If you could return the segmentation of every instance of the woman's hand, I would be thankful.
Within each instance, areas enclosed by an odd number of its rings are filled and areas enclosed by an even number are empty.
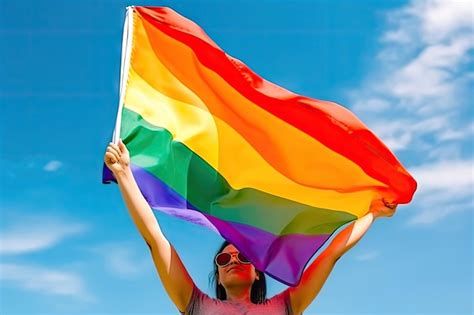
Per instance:
[[[397,206],[399,205],[395,204],[391,204],[386,201],[383,199],[375,199],[371,204],[370,209],[369,211],[373,213],[374,217],[374,218],[385,217],[391,217],[395,214]]]
[[[108,146],[104,157],[104,161],[108,168],[115,174],[125,171],[129,168],[130,160],[130,156],[128,150],[120,138],[118,145],[111,143],[110,142]]]

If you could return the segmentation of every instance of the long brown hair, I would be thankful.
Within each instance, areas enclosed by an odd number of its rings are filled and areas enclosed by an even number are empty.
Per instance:
[[[252,284],[251,291],[251,302],[255,304],[260,304],[264,302],[266,298],[266,281],[264,273],[256,269],[255,271],[259,274],[259,280],[255,279],[254,283]],[[209,276],[209,282],[215,286],[216,298],[220,300],[226,300],[227,298],[225,289],[222,285],[217,283],[218,271],[218,267],[214,261],[213,264],[213,271]],[[221,253],[226,246],[231,244],[230,242],[224,241],[218,250],[215,255]]]

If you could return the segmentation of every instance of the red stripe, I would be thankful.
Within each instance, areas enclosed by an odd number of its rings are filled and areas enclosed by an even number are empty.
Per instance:
[[[216,72],[241,94],[262,108],[313,137],[332,150],[355,162],[369,175],[393,188],[395,195],[395,203],[408,203],[412,197],[417,185],[415,181],[391,152],[352,112],[336,103],[313,99],[295,94],[265,80],[256,74],[240,61],[225,54],[202,30],[197,24],[181,16],[171,9],[158,7],[135,7],[141,16],[161,31],[191,48],[195,53],[201,64]]]

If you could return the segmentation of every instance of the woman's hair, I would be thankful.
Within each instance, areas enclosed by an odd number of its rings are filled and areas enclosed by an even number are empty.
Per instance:
[[[260,304],[264,302],[266,298],[266,280],[263,272],[256,269],[255,271],[259,274],[259,280],[255,279],[254,283],[252,284],[251,291],[251,302],[255,304]],[[216,298],[220,300],[226,300],[227,298],[225,289],[222,285],[217,283],[218,273],[218,267],[213,260],[213,273],[212,271],[209,277],[209,280],[211,284],[215,285]],[[226,246],[232,244],[225,240],[216,253],[215,256],[221,252]]]

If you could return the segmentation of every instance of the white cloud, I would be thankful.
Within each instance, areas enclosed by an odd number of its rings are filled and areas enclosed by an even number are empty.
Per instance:
[[[35,266],[20,264],[4,263],[0,263],[0,278],[4,284],[8,284],[29,291],[33,291],[41,294],[57,296],[68,296],[78,298],[85,301],[93,301],[96,299],[86,292],[84,283],[80,276],[72,272],[62,271]]]
[[[368,261],[373,260],[379,256],[379,254],[377,252],[373,251],[372,252],[368,252],[363,254],[360,254],[355,257],[356,260],[361,261]]]
[[[449,191],[453,194],[472,191],[474,183],[474,160],[446,160],[411,168],[408,171],[416,178],[420,188],[418,194],[434,193],[432,191],[441,189],[445,191]]]
[[[441,141],[458,140],[466,139],[471,138],[471,140],[474,133],[474,122],[471,122],[471,123],[463,127],[454,129],[455,128],[448,128],[446,129],[438,135],[438,139]]]
[[[376,59],[360,87],[347,92],[349,99],[348,103],[354,105],[353,109],[376,133],[394,151],[407,149],[419,142],[421,137],[428,134],[439,142],[465,139],[472,134],[472,127],[459,130],[456,126],[466,124],[461,121],[466,118],[462,111],[472,104],[472,95],[469,88],[474,80],[474,74],[468,70],[472,62],[472,52],[474,48],[474,32],[472,20],[472,1],[413,1],[401,8],[386,13],[388,26],[380,39],[381,46]],[[436,143],[432,143],[422,148],[428,152]]]
[[[407,149],[409,144],[412,143],[414,137],[420,137],[420,136],[443,130],[449,125],[449,118],[446,116],[435,116],[411,122],[409,118],[402,118],[386,121],[368,123],[368,125],[374,132],[391,150],[396,151]]]
[[[84,224],[71,222],[59,218],[43,215],[39,216],[19,216],[9,220],[10,224],[8,227],[0,232],[0,254],[8,254],[12,255],[17,254],[23,254],[47,249],[53,247],[66,238],[83,233],[87,228]]]
[[[389,148],[394,151],[398,151],[406,148],[407,146],[411,141],[412,136],[411,133],[407,132],[403,132],[403,133],[397,136],[393,136],[387,137],[382,136],[383,141],[387,146]]]
[[[436,0],[428,3],[420,2],[413,2],[413,9],[421,18],[424,42],[436,42],[446,39],[462,30],[472,31],[473,15],[473,4],[471,0],[452,0],[448,1],[444,0]]]
[[[428,155],[429,158],[435,160],[460,160],[461,158],[461,144],[455,143],[450,143],[448,144],[444,144],[440,146],[431,149]]]
[[[452,109],[457,106],[455,95],[463,88],[459,85],[467,84],[467,82],[471,81],[469,72],[463,73],[459,71],[461,66],[465,65],[469,61],[468,54],[469,50],[474,47],[474,43],[472,39],[465,37],[460,37],[447,42],[423,47],[418,56],[404,64],[402,63],[398,69],[393,71],[386,79],[381,86],[384,93],[391,97],[395,97],[403,101],[404,106],[408,109],[415,110],[419,113],[430,113]]]
[[[415,40],[428,44],[435,43],[448,39],[457,34],[472,31],[472,15],[473,9],[471,0],[432,0],[428,1],[411,1],[410,4],[401,8],[388,12],[387,19],[391,26],[382,37],[382,42],[388,43],[403,44],[411,43]]]
[[[97,254],[104,259],[104,265],[107,266],[107,271],[126,278],[131,278],[136,277],[143,273],[144,270],[153,266],[151,255],[142,255],[138,252],[146,252],[141,250],[140,251],[131,244],[127,242],[121,242],[117,243],[107,243],[87,248],[86,250],[92,253]]]
[[[474,195],[474,160],[457,160],[445,160],[423,165],[409,169],[409,171],[418,182],[418,190],[413,201],[412,208],[415,212],[413,216],[407,221],[407,226],[426,226],[434,224],[448,216],[460,212],[474,210],[474,200],[472,196]]]
[[[63,163],[61,161],[55,160],[51,160],[53,161],[49,161],[43,168],[43,170],[50,172],[52,172],[57,171],[61,166],[62,168]]]
[[[373,98],[365,100],[358,100],[360,101],[354,104],[353,105],[353,109],[357,111],[363,111],[367,110],[373,112],[380,112],[386,110],[390,108],[390,103],[386,100],[374,97]]]
[[[460,212],[472,210],[474,206],[473,200],[465,202],[446,204],[440,204],[436,206],[430,207],[423,207],[417,208],[417,213],[409,219],[406,223],[407,226],[429,226],[440,221],[442,219],[450,215]]]

